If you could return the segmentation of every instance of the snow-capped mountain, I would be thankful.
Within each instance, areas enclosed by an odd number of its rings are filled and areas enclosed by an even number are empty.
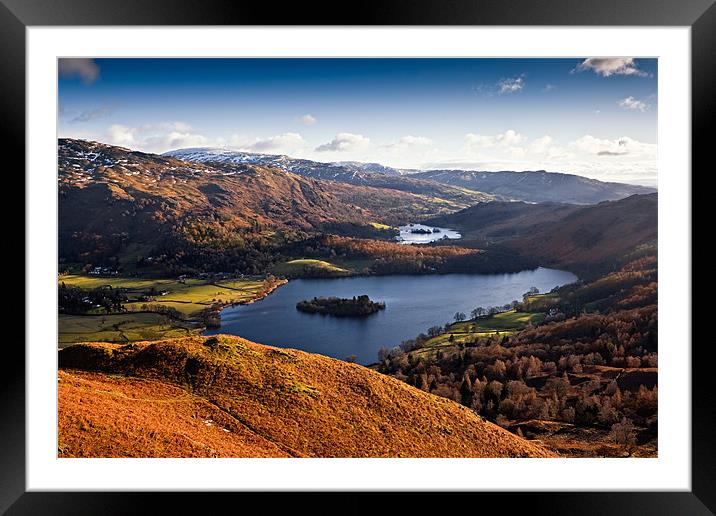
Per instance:
[[[444,184],[436,181],[420,179],[407,174],[403,175],[405,171],[383,166],[375,163],[346,162],[336,163],[326,163],[303,159],[292,158],[284,155],[271,155],[229,150],[220,148],[185,148],[166,152],[162,155],[186,161],[207,164],[250,164],[274,168],[319,180],[328,180],[356,185],[397,190],[430,197],[445,198],[461,204],[474,204],[478,202],[494,200],[495,196]]]
[[[517,200],[529,202],[557,202],[577,204],[591,204],[609,200],[617,200],[635,194],[654,193],[655,189],[643,186],[600,181],[572,174],[549,172],[543,170],[521,172],[507,171],[433,170],[422,171],[407,169],[398,169],[375,163],[349,161],[326,163],[280,155],[260,154],[216,148],[190,148],[170,151],[163,154],[189,162],[251,164],[275,168],[316,179],[329,180],[365,186],[388,188],[432,196],[437,190],[442,194],[437,197],[445,197],[445,188],[451,189],[449,197],[459,197],[470,192],[485,196],[479,200]]]
[[[365,172],[371,174],[377,173],[393,176],[403,175],[406,171],[385,166],[375,163],[365,163],[352,161],[338,162],[318,162],[306,159],[294,158],[284,155],[276,155],[246,152],[217,148],[186,148],[165,152],[163,155],[185,160],[203,163],[214,162],[222,163],[253,164],[277,168],[290,172],[319,179],[328,179],[341,181],[348,178],[352,182],[370,181],[364,177]]]

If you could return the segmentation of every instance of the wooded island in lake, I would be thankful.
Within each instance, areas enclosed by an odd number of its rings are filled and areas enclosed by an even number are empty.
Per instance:
[[[379,311],[385,309],[385,303],[371,301],[366,294],[351,298],[323,297],[319,298],[315,297],[311,300],[304,300],[297,303],[296,308],[300,311],[308,313],[316,313],[332,315],[342,317],[358,317],[370,315]]]

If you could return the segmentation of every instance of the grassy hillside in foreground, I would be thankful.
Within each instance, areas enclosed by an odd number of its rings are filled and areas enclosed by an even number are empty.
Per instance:
[[[59,457],[200,456],[389,457],[547,457],[553,455],[537,444],[520,438],[484,420],[460,404],[421,391],[402,382],[363,367],[304,352],[255,344],[240,338],[222,335],[209,338],[197,337],[120,346],[103,343],[81,344],[59,351]]]

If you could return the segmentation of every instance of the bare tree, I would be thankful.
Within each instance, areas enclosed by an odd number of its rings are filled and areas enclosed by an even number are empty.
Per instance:
[[[636,430],[631,420],[625,417],[621,421],[612,425],[610,434],[609,435],[610,439],[614,442],[621,445],[627,453],[631,456],[633,451],[633,447],[636,443]]]

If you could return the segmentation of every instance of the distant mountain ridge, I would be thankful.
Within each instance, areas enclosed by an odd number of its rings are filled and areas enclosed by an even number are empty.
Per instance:
[[[248,164],[273,168],[318,180],[327,180],[361,186],[390,189],[435,198],[442,198],[465,206],[497,199],[494,195],[484,193],[474,190],[403,174],[401,170],[383,166],[375,163],[344,162],[336,163],[326,163],[303,159],[297,159],[284,155],[260,154],[216,148],[190,148],[168,151],[161,155],[185,161],[206,164],[225,164],[244,165]]]
[[[430,170],[400,169],[379,164],[352,161],[330,162],[320,162],[281,155],[260,154],[217,148],[189,148],[169,151],[162,155],[188,161],[203,163],[215,162],[220,163],[255,164],[274,167],[286,171],[313,178],[420,193],[436,183],[451,187],[478,192],[485,196],[484,200],[518,200],[528,202],[555,202],[575,204],[593,204],[608,200],[616,200],[636,194],[655,193],[656,189],[644,186],[602,181],[572,174],[543,171],[504,171]]]
[[[455,186],[478,190],[498,196],[511,198],[529,202],[555,202],[575,204],[593,204],[609,200],[617,200],[636,194],[656,193],[656,189],[644,186],[601,181],[572,174],[541,171],[527,171],[523,172],[507,171],[490,172],[457,170],[431,170],[413,174],[411,177],[431,180]]]

